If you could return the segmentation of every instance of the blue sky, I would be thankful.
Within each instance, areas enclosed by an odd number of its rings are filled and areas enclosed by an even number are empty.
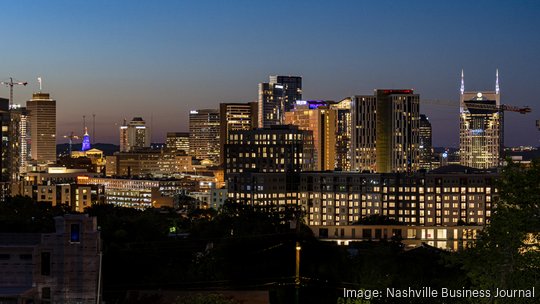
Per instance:
[[[534,112],[526,116],[510,113],[506,116],[506,145],[539,145],[540,132],[534,127],[534,119],[540,119],[540,99],[536,93],[540,80],[540,1],[338,1],[185,1],[13,1],[3,5],[0,15],[4,28],[0,65],[0,79],[14,78],[31,82],[28,87],[15,89],[16,103],[24,103],[37,88],[36,77],[42,76],[45,89],[57,99],[59,137],[72,131],[82,132],[82,115],[96,114],[98,141],[118,143],[116,123],[139,115],[152,122],[154,142],[162,140],[166,132],[188,130],[188,110],[200,108],[217,108],[219,102],[244,102],[257,100],[257,82],[267,81],[270,74],[299,75],[304,77],[304,99],[338,99],[355,94],[370,94],[374,88],[413,88],[425,99],[440,99],[456,102],[456,108],[427,105],[421,106],[422,111],[430,116],[434,130],[434,144],[440,146],[458,146],[458,113],[459,73],[464,68],[467,90],[493,90],[496,67],[500,72],[502,103],[531,106]],[[8,88],[0,88],[0,96],[8,96]]]

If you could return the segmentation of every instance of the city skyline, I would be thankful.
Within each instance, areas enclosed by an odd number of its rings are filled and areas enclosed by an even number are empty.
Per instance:
[[[303,99],[328,99],[337,101],[355,95],[371,94],[376,88],[411,88],[420,95],[421,113],[428,116],[433,126],[433,145],[458,147],[459,143],[459,91],[460,71],[464,68],[466,91],[494,90],[495,70],[499,68],[502,103],[532,107],[533,113],[523,116],[513,113],[506,115],[506,145],[538,145],[538,132],[534,124],[540,102],[529,97],[540,77],[536,72],[539,61],[540,42],[534,30],[538,24],[534,14],[540,8],[537,2],[525,2],[518,7],[509,3],[488,2],[435,4],[426,2],[412,4],[368,3],[346,3],[336,6],[305,2],[287,3],[289,9],[278,14],[272,9],[264,10],[261,4],[247,2],[233,8],[219,1],[196,4],[165,2],[158,7],[147,3],[104,2],[99,5],[57,1],[45,4],[9,3],[6,21],[14,27],[6,52],[10,59],[0,65],[0,79],[13,78],[30,82],[28,86],[15,88],[15,103],[23,105],[38,88],[37,76],[43,77],[43,89],[57,100],[57,137],[61,143],[71,131],[83,135],[82,116],[95,113],[97,142],[118,143],[118,128],[124,118],[142,116],[151,127],[153,141],[164,142],[166,133],[188,131],[189,110],[209,108],[217,109],[222,102],[249,102],[257,100],[257,84],[267,81],[269,75],[297,75],[303,77]],[[436,106],[422,103],[423,98],[454,101],[455,107]],[[289,21],[291,26],[285,32],[271,25]],[[478,22],[478,16],[491,16],[493,22]],[[0,97],[9,97],[9,88],[1,87]],[[273,35],[282,37],[280,45],[276,44]],[[42,16],[55,16],[43,22]],[[384,18],[392,22],[380,22]]]

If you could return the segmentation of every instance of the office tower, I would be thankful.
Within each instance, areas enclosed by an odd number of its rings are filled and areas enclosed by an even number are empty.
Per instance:
[[[283,110],[284,112],[292,110],[295,104],[295,100],[302,100],[302,77],[298,76],[270,76],[270,84],[277,84],[283,86]]]
[[[125,118],[123,122],[119,129],[119,135],[120,137],[119,142],[119,146],[120,152],[125,152],[129,151],[128,131],[128,127],[127,123]]]
[[[29,112],[30,134],[31,142],[31,159],[41,163],[54,163],[56,160],[56,101],[50,98],[50,94],[48,93],[38,92],[33,94],[32,99],[27,101],[27,109]]]
[[[283,110],[284,106],[283,95],[283,86],[279,84],[263,83],[259,83],[258,92],[258,120],[259,118],[258,127],[261,128],[267,128],[273,125],[278,125],[282,124],[283,120]]]
[[[495,91],[470,92],[466,92],[464,88],[464,80],[462,71],[462,76],[460,93],[460,161],[461,165],[482,169],[497,167],[500,162],[501,151],[503,147],[503,111],[498,111],[497,106],[500,106],[500,98],[497,71],[496,87]],[[486,108],[481,108],[482,105],[494,106],[492,109]]]
[[[257,103],[253,102],[248,103],[220,103],[220,163],[223,163],[225,152],[224,154],[224,149],[230,131],[241,130],[249,130],[257,127]]]
[[[189,152],[189,132],[167,132],[166,137],[166,146],[167,148],[178,152],[179,151],[184,151],[187,155]]]
[[[312,131],[313,135],[314,153],[313,151],[314,163],[314,170],[319,171],[334,170],[336,162],[336,137],[337,111],[328,107],[333,102],[323,101],[306,101],[298,100],[292,110],[285,113],[284,124],[296,125],[301,130],[308,130]]]
[[[376,89],[374,96],[353,96],[351,106],[353,127],[352,136],[351,155],[353,159],[353,170],[383,173],[394,172],[410,172],[418,170],[419,156],[419,95],[408,89]]]
[[[336,103],[330,105],[330,109],[336,110],[336,135],[335,170],[347,171],[351,170],[351,138],[352,132],[351,109],[351,98],[346,98]]]
[[[189,116],[190,140],[190,155],[201,160],[208,160],[215,164],[219,162],[220,153],[219,148],[220,142],[219,138],[220,134],[220,129],[219,110],[215,109],[203,109],[201,110],[191,110]]]
[[[432,166],[433,155],[432,138],[432,127],[430,122],[427,116],[423,114],[420,115],[419,130],[419,151],[420,155],[419,164],[419,168],[422,169],[431,170]]]
[[[127,125],[125,119],[122,126],[120,126],[120,152],[126,152],[135,150],[139,148],[150,147],[151,137],[150,129],[146,126],[146,122],[140,117],[134,117]]]
[[[270,82],[266,83],[259,83],[258,98],[258,110],[259,128],[266,128],[272,125],[278,125],[283,123],[284,116],[284,112],[292,109],[296,100],[302,100],[302,78],[297,76],[270,76]]]

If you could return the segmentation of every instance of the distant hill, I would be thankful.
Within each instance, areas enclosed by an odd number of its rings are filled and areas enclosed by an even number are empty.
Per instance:
[[[116,152],[119,151],[119,146],[117,145],[105,143],[95,143],[97,144],[92,144],[91,148],[95,148],[103,151],[105,156],[112,155]],[[63,144],[57,144],[57,154],[67,154],[69,151],[69,146],[68,142]],[[76,144],[73,144],[72,148],[74,151],[81,150],[82,145],[80,143]]]

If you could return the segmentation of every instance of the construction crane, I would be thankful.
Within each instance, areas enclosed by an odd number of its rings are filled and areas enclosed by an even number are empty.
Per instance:
[[[68,138],[69,140],[69,153],[70,157],[72,153],[72,147],[74,138],[75,139],[80,139],[81,137],[77,135],[75,135],[73,131],[70,134],[62,136],[65,138]]]
[[[532,112],[531,108],[527,106],[523,107],[508,105],[502,104],[504,105],[494,105],[482,104],[470,103],[466,103],[467,108],[473,109],[477,109],[494,110],[501,112],[504,111],[516,112],[522,114],[526,114]]]
[[[527,106],[522,107],[504,104],[500,105],[485,104],[475,103],[469,103],[465,100],[465,104],[468,109],[476,109],[491,110],[501,112],[505,111],[516,112],[522,114],[526,114],[532,112],[531,108]],[[430,100],[422,99],[420,102],[423,104],[429,104],[455,107],[459,106],[459,102],[455,102],[440,100]]]
[[[23,82],[14,82],[12,77],[8,78],[11,80],[7,81],[4,81],[0,82],[0,84],[8,86],[10,89],[10,98],[9,100],[10,108],[13,104],[13,87],[16,85],[21,85],[25,86],[29,83],[25,81]]]
[[[506,111],[510,112],[514,112],[522,114],[527,114],[533,111],[531,108],[527,106],[522,107],[511,105],[501,104],[503,105],[486,104],[471,102],[464,101],[464,104],[467,109],[471,109],[488,110],[496,112],[499,114],[501,121],[501,129],[504,130],[504,112]],[[427,104],[456,107],[461,105],[459,102],[455,102],[438,100],[425,100],[421,100],[421,103]],[[504,131],[501,134],[501,141],[504,142]],[[503,155],[503,150],[501,150],[501,155]]]

